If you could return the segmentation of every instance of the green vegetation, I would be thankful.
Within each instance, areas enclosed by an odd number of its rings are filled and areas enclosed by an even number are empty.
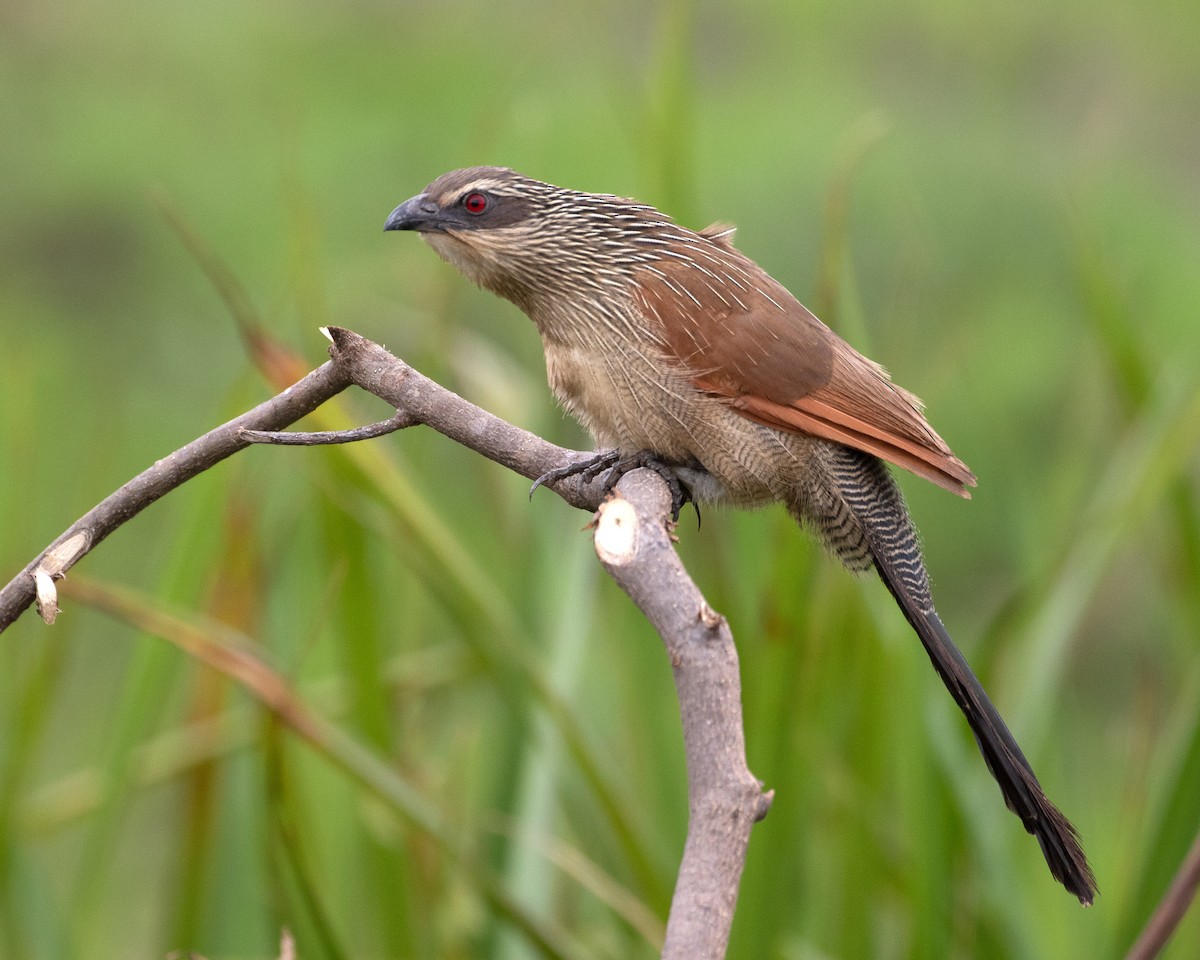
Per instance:
[[[0,7],[0,579],[6,579],[82,512],[152,461],[275,391],[250,362],[222,296],[161,213],[166,205],[248,291],[240,310],[314,366],[324,358],[319,324],[350,326],[486,408],[565,445],[585,441],[548,399],[536,335],[515,309],[471,288],[413,237],[381,232],[390,209],[449,167],[498,162],[556,183],[646,198],[695,228],[722,218],[739,223],[738,244],[926,402],[931,421],[981,479],[969,504],[905,476],[944,618],[1015,730],[1050,794],[1082,831],[1102,892],[1086,912],[1048,878],[1039,851],[1004,807],[954,707],[882,586],[852,580],[797,533],[782,512],[684,514],[680,550],[713,605],[729,617],[742,654],[750,767],[777,795],[754,835],[730,952],[731,958],[1120,958],[1200,827],[1200,61],[1194,3],[787,4],[304,3],[96,4],[49,0]],[[300,958],[654,957],[687,814],[679,721],[660,643],[595,564],[579,512],[428,431],[415,430],[351,449],[251,449],[175,493],[124,528],[72,573],[53,629],[28,614],[0,638],[0,958],[154,957],[179,948],[217,959],[274,957],[281,925],[296,931]],[[247,644],[289,680],[320,726],[306,741],[206,663],[212,644]],[[347,395],[322,422],[365,422],[388,414],[371,397]],[[1200,920],[1191,916],[1165,956],[1200,953]]]

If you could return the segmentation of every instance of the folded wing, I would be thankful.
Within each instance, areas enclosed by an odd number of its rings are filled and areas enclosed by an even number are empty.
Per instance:
[[[661,336],[669,355],[691,372],[696,388],[725,399],[741,415],[775,429],[806,433],[868,452],[914,473],[962,497],[970,497],[967,487],[975,485],[975,476],[926,422],[918,398],[892,383],[885,370],[850,347],[752,261],[731,246],[732,230],[724,226],[697,234],[686,231],[688,255],[662,259],[643,267],[638,286],[647,314],[661,323]]]

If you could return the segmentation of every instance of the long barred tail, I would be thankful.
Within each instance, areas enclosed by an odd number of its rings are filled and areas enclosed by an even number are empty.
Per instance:
[[[1037,838],[1052,875],[1085,905],[1092,904],[1097,887],[1074,827],[1045,795],[1024,754],[935,612],[918,539],[897,486],[880,459],[851,449],[830,444],[827,468],[840,496],[827,489],[815,489],[791,508],[795,515],[815,525],[827,543],[851,569],[861,570],[873,565],[923,643],[933,665],[969,723],[985,762],[1001,788],[1007,807],[1020,817],[1027,831]]]

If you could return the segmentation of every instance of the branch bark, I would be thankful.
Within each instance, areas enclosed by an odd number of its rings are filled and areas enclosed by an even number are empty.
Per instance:
[[[727,623],[710,608],[688,575],[671,543],[670,496],[664,479],[642,468],[623,477],[607,501],[601,478],[587,482],[577,475],[545,485],[574,507],[596,511],[595,546],[603,566],[659,631],[673,668],[684,733],[689,785],[689,829],[661,956],[675,960],[717,960],[725,955],[751,827],[768,812],[772,797],[746,768],[737,655]],[[558,447],[493,415],[433,382],[376,344],[343,328],[329,328],[332,360],[275,397],[169,455],[119,489],[61,534],[0,592],[0,633],[36,599],[53,601],[52,583],[112,532],[172,489],[254,442],[280,442],[278,432],[353,383],[383,399],[398,411],[390,421],[346,433],[341,440],[359,439],[421,423],[532,480],[554,469],[591,459],[592,454]]]
[[[119,527],[173,489],[252,443],[242,433],[246,430],[279,430],[302,418],[352,383],[345,370],[333,361],[314,370],[291,387],[257,407],[211,431],[160,460],[107,497],[58,536],[0,591],[0,632],[7,628],[34,601],[39,580],[57,579]]]
[[[687,839],[670,912],[662,957],[667,960],[718,960],[725,955],[751,828],[767,814],[773,797],[750,772],[746,763],[737,652],[726,620],[712,610],[684,568],[672,544],[667,521],[671,499],[664,479],[642,468],[622,477],[611,498],[600,505],[595,528],[595,547],[603,566],[646,616],[662,638],[672,666],[681,713],[688,773],[689,819]]]

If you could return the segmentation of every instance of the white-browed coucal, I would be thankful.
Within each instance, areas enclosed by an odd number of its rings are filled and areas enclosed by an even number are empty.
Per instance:
[[[1095,897],[1095,882],[1073,826],[1045,795],[1029,763],[935,612],[917,534],[885,460],[966,498],[976,477],[927,423],[916,397],[892,383],[884,369],[854,350],[733,244],[733,229],[722,225],[693,233],[651,206],[614,196],[562,189],[494,166],[448,172],[391,213],[385,229],[418,231],[435,251],[477,284],[515,303],[536,325],[544,343],[548,381],[555,396],[587,429],[611,462],[650,456],[671,470],[695,501],[757,506],[779,501],[854,572],[874,568],[895,598],[967,721],[1008,806],[1038,840],[1052,874],[1085,905]]]

